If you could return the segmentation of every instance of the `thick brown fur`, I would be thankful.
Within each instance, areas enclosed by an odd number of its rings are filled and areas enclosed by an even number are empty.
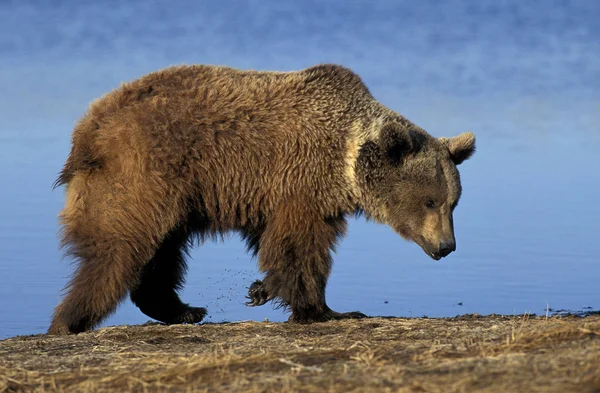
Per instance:
[[[332,262],[330,253],[339,237],[345,233],[347,215],[362,211],[419,243],[433,257],[437,233],[449,237],[446,217],[461,193],[456,165],[473,153],[474,145],[472,134],[463,134],[462,140],[434,138],[376,101],[357,75],[341,66],[323,65],[296,72],[260,72],[199,65],[167,68],[126,84],[93,103],[74,131],[72,151],[56,184],[67,186],[66,206],[61,214],[63,244],[79,264],[61,304],[56,308],[49,334],[77,333],[93,328],[115,309],[128,293],[141,310],[151,317],[167,323],[200,322],[207,310],[183,304],[176,293],[184,281],[186,252],[191,241],[238,230],[258,257],[261,270],[266,274],[260,288],[264,299],[276,300],[291,309],[291,321],[308,322],[347,317],[360,317],[360,313],[336,314],[325,305],[325,289]],[[415,205],[425,197],[424,190],[445,209],[438,219]]]

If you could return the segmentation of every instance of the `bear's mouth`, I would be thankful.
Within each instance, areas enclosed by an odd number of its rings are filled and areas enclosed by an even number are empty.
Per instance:
[[[433,259],[437,261],[443,258],[442,257],[440,254],[427,251],[425,252]]]
[[[430,251],[430,247],[427,246],[428,243],[423,239],[419,239],[418,241],[415,241],[422,249],[426,254],[436,261],[440,260],[444,257],[443,255],[435,251]]]
[[[413,236],[412,237],[413,233],[400,227],[396,227],[398,228],[394,228],[399,235],[408,240],[411,240],[422,248],[423,251],[429,256],[436,261],[440,260],[445,256],[435,251],[430,251],[429,243],[425,239],[423,236]]]

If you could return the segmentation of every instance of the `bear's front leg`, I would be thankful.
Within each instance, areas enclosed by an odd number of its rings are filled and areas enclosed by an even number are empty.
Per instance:
[[[290,309],[292,314],[288,320],[292,322],[307,323],[347,318],[360,318],[366,316],[360,312],[338,313],[328,307],[325,300],[325,290],[332,263],[330,252],[338,238],[345,233],[346,222],[343,216],[323,217],[300,202],[290,202],[281,205],[266,227],[260,241],[258,254],[261,271],[267,273],[262,283],[254,283],[254,294],[260,293],[260,298],[256,305],[264,303],[263,299],[274,299]]]

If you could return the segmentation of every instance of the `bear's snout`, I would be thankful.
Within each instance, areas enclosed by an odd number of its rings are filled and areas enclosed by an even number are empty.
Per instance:
[[[438,253],[441,258],[445,257],[451,253],[452,252],[456,250],[456,245],[455,241],[444,241],[440,243]]]
[[[439,243],[437,250],[433,251],[429,251],[424,248],[425,251],[435,260],[439,260],[447,256],[451,253],[456,250],[456,244],[454,240],[448,241],[443,241]]]

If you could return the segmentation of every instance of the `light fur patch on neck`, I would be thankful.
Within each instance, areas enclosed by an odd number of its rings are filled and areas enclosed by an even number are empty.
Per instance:
[[[366,141],[373,140],[377,138],[382,127],[383,119],[377,118],[369,123],[359,120],[355,120],[352,124],[346,146],[345,167],[344,172],[349,191],[354,201],[356,201],[360,198],[360,194],[356,179],[356,164],[360,149]]]

